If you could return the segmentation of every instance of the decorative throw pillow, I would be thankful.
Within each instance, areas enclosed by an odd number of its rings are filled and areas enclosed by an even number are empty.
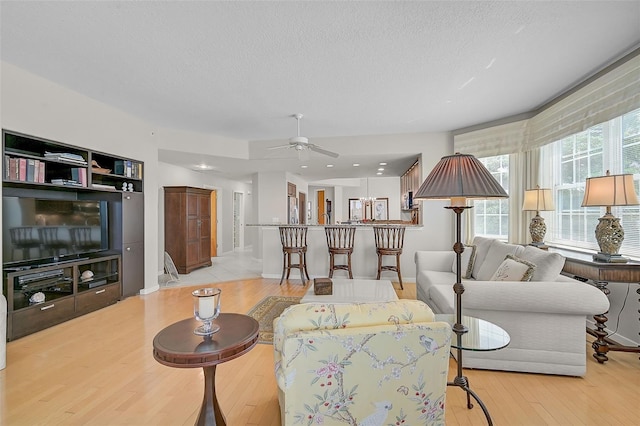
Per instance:
[[[521,254],[518,255],[519,258],[530,262],[536,265],[531,281],[555,281],[559,276],[565,264],[565,259],[561,254],[549,252],[532,246],[526,246]]]
[[[476,245],[464,245],[464,250],[461,256],[461,272],[462,278],[467,279],[471,278],[472,273],[476,256]],[[452,272],[456,274],[456,261],[457,257],[455,257],[452,266]]]
[[[532,263],[518,258],[512,255],[507,255],[504,260],[490,279],[492,281],[530,281],[536,266]]]
[[[521,245],[505,243],[499,240],[493,240],[478,271],[476,276],[474,270],[474,277],[479,281],[489,281],[498,268],[505,259],[507,254],[519,257],[520,251],[525,250]],[[477,259],[476,261],[480,261],[480,253],[478,250]]]

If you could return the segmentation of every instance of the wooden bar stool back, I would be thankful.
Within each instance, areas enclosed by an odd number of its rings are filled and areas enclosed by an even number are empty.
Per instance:
[[[353,279],[351,264],[351,256],[353,252],[355,231],[355,226],[326,226],[325,231],[330,259],[329,274],[329,278],[333,278],[333,270],[346,270],[348,273],[349,279]],[[347,264],[335,264],[335,255],[346,255]]]
[[[299,269],[303,286],[305,283],[305,275],[307,280],[309,280],[309,275],[307,271],[306,261],[307,243],[307,226],[280,226],[279,229],[283,252],[283,269],[280,284],[284,281],[286,271],[286,279],[289,279],[290,269]],[[298,263],[292,263],[292,254],[298,254]]]
[[[382,271],[393,271],[397,272],[400,286],[402,290],[403,288],[401,273],[400,258],[403,248],[405,230],[405,226],[373,226],[374,235],[375,239],[376,251],[378,258],[377,280],[380,279]],[[395,256],[396,265],[383,265],[383,256]]]

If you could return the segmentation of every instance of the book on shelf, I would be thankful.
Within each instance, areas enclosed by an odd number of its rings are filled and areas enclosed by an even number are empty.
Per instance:
[[[40,168],[39,166],[40,162],[39,160],[34,160],[33,171],[33,178],[32,182],[39,182],[39,178]]]
[[[44,157],[51,160],[74,163],[85,165],[89,164],[81,155],[77,154],[69,153],[49,152],[45,152]]]
[[[26,181],[27,173],[27,160],[23,158],[19,158],[21,159],[18,159],[18,180],[22,181]]]
[[[34,178],[35,172],[35,160],[33,159],[27,159],[26,176],[26,181],[31,182],[35,182]]]
[[[46,171],[45,162],[41,161],[39,163],[39,169],[38,182],[40,183],[44,183],[45,181],[45,173]]]
[[[114,174],[122,176],[131,178],[142,179],[142,164],[134,161],[128,160],[116,160],[114,163]]]
[[[73,180],[79,183],[84,187],[88,186],[87,185],[87,169],[85,168],[72,168],[71,171],[72,180]]]
[[[116,187],[113,185],[102,184],[96,183],[92,183],[91,186],[92,188],[104,190],[116,191]]]
[[[5,155],[5,169],[4,176],[5,180],[10,180],[26,182],[43,183],[45,174],[45,162],[35,159],[27,159],[12,157]]]
[[[52,179],[51,182],[52,184],[68,186],[80,187],[84,186],[81,183],[74,180],[64,179]]]

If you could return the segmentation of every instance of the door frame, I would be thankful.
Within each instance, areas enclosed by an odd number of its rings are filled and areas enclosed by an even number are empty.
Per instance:
[[[233,208],[232,212],[233,216],[233,252],[237,249],[244,249],[245,246],[244,241],[244,193],[239,191],[233,191]],[[235,240],[236,232],[237,231],[238,236],[237,247]],[[238,215],[235,214],[237,208]]]

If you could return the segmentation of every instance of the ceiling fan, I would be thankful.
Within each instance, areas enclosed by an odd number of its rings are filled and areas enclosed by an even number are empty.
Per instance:
[[[283,145],[267,148],[271,150],[275,149],[292,148],[299,152],[298,153],[309,150],[335,158],[339,157],[339,154],[331,151],[326,150],[322,148],[317,145],[309,143],[308,137],[300,136],[300,121],[304,115],[301,114],[295,114],[291,116],[296,119],[297,123],[297,136],[289,139],[289,143],[287,145]]]

